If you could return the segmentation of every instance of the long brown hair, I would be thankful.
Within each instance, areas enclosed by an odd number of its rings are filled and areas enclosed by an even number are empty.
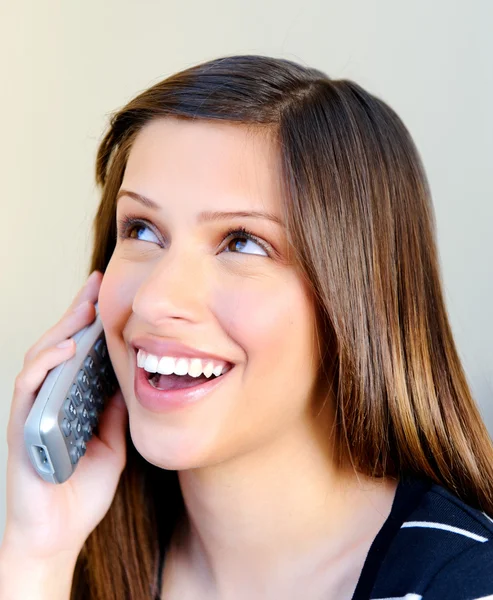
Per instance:
[[[97,154],[96,179],[103,192],[94,223],[94,246],[89,271],[106,269],[116,243],[115,202],[132,144],[142,127],[151,120],[171,116],[187,119],[221,120],[243,124],[268,132],[279,148],[285,203],[283,207],[288,239],[297,268],[312,290],[316,302],[318,333],[322,354],[321,378],[335,396],[337,447],[349,454],[355,469],[372,477],[422,475],[446,487],[468,503],[493,515],[493,446],[471,395],[453,338],[444,301],[435,234],[435,219],[428,183],[418,151],[404,123],[388,105],[350,80],[331,80],[324,72],[278,58],[249,55],[224,57],[201,64],[171,76],[137,96],[114,114]],[[153,467],[138,454],[127,432],[127,462],[110,510],[89,537],[78,559],[71,597],[96,600],[147,600],[158,596],[159,548],[164,549],[184,506],[176,472]]]

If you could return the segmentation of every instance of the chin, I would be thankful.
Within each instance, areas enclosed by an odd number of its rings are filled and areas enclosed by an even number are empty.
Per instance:
[[[196,439],[192,441],[182,432],[184,431],[166,435],[161,431],[157,431],[153,434],[139,424],[132,424],[132,420],[130,417],[129,421],[130,435],[133,443],[138,453],[148,462],[157,467],[168,470],[174,470],[178,471],[208,466],[209,462],[203,449],[200,448],[200,441]]]

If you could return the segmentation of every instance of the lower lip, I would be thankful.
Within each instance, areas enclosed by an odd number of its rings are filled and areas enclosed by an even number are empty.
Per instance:
[[[148,380],[147,373],[144,369],[136,367],[136,371],[134,381],[134,391],[137,399],[142,406],[147,409],[156,412],[166,412],[186,407],[199,401],[219,387],[229,375],[233,367],[226,373],[206,383],[201,384],[197,386],[169,391],[159,390],[153,387]]]

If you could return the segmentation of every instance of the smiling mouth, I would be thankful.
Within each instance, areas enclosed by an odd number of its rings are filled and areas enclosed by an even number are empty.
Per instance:
[[[146,372],[148,381],[153,388],[160,390],[165,391],[195,387],[220,378],[230,371],[234,367],[232,367],[219,376],[212,375],[208,378],[203,374],[197,377],[193,377],[189,375],[178,375],[174,374],[168,375],[163,375],[159,373],[154,373]]]

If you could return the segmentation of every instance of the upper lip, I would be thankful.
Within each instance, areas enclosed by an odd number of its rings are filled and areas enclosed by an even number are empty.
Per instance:
[[[166,356],[190,358],[209,358],[214,360],[232,364],[232,362],[225,358],[210,352],[205,352],[175,341],[166,341],[145,335],[133,337],[130,343],[134,348],[143,350],[148,353],[161,357]]]

